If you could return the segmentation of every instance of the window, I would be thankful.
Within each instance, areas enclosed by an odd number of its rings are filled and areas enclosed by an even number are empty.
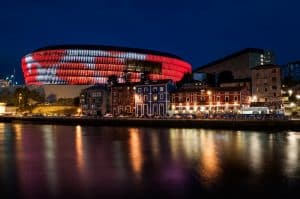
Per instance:
[[[202,95],[200,99],[202,103],[203,102],[205,101],[205,97],[203,96]]]
[[[238,97],[236,96],[234,96],[234,101],[238,101]]]
[[[220,96],[217,96],[216,99],[217,102],[220,102]]]
[[[148,96],[146,95],[144,95],[144,101],[148,101]]]
[[[229,102],[229,96],[225,96],[225,102]]]
[[[276,69],[272,69],[272,73],[276,73]]]
[[[269,90],[265,87],[264,90],[266,92]]]
[[[160,94],[160,99],[163,100],[164,98],[164,94]]]
[[[273,96],[276,97],[276,93],[273,93]]]
[[[164,91],[164,87],[161,86],[160,88],[160,92],[163,92]]]
[[[145,87],[144,90],[144,92],[148,92],[148,87]]]
[[[157,92],[157,87],[153,87],[152,91],[155,92]]]
[[[190,102],[190,98],[188,97],[186,97],[186,102]]]
[[[157,101],[158,96],[156,95],[158,94],[153,94],[153,101]]]
[[[193,96],[193,102],[197,102],[197,95],[195,93]]]
[[[277,86],[272,86],[273,91],[274,90],[277,90]]]
[[[272,77],[272,81],[275,82],[276,82],[277,78],[276,80],[276,77]]]
[[[143,91],[141,90],[143,89],[139,88],[137,89],[138,93],[141,93]]]

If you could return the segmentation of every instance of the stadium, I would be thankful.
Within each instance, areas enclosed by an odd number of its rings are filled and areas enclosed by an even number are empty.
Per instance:
[[[107,46],[83,45],[62,45],[58,46],[51,46],[38,49],[22,58],[22,69],[26,85],[86,85],[103,84],[107,83],[110,76],[116,76],[121,84],[126,81],[131,82],[140,82],[142,74],[147,74],[151,80],[171,79],[176,82],[180,80],[185,73],[191,73],[191,65],[177,56],[156,51],[131,48]]]

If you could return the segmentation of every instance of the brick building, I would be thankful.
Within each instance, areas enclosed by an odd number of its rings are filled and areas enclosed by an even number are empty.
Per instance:
[[[195,85],[192,87],[183,87],[171,94],[171,108],[169,111],[170,115],[177,114],[193,114],[200,115],[204,113],[217,113],[234,112],[238,112],[242,107],[249,106],[250,102],[250,91],[245,86],[241,87],[226,87],[218,88],[208,87],[199,85]]]
[[[106,86],[104,85],[97,85],[82,90],[80,94],[80,104],[82,109],[82,113],[83,115],[94,116],[101,116],[105,114],[107,112],[109,112],[109,99],[108,90]]]
[[[112,86],[111,89],[111,107],[112,113],[114,116],[125,115],[129,116],[133,116],[135,112],[135,100],[134,96],[135,92],[135,85],[131,83],[128,83],[124,84],[117,84]]]

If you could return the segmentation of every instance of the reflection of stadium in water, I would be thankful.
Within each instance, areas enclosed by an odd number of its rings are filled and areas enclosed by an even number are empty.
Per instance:
[[[26,85],[53,84],[73,84],[78,85],[105,84],[111,75],[117,76],[120,83],[124,82],[125,79],[131,82],[139,82],[142,74],[148,74],[150,79],[155,80],[171,79],[174,81],[179,81],[185,73],[191,72],[191,65],[177,56],[166,53],[155,51],[139,49],[119,47],[105,46],[81,45],[64,45],[60,46],[52,46],[39,49],[23,57],[22,62],[22,68]]]

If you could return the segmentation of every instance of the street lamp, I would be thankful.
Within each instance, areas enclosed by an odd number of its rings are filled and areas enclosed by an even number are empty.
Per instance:
[[[288,91],[289,96],[290,96],[294,93],[293,92],[290,88]]]

